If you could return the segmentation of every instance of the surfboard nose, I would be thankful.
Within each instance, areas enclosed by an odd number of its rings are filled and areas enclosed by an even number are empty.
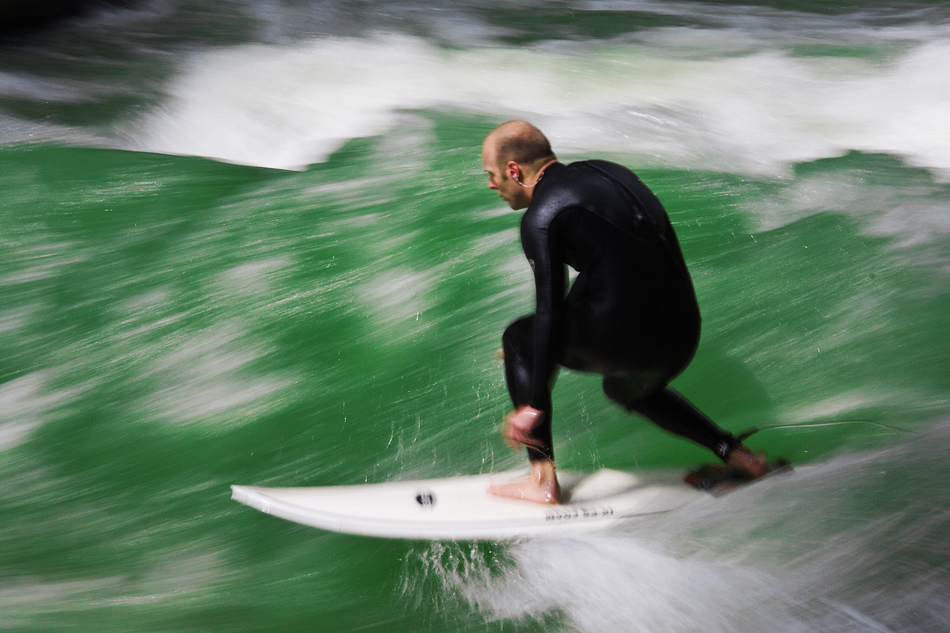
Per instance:
[[[256,488],[249,486],[231,485],[232,495],[231,499],[248,506],[266,512],[267,512],[267,504],[262,501],[261,497]]]

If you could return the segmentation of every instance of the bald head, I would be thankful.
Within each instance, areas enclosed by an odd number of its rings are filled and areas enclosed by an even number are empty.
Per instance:
[[[525,121],[516,120],[504,123],[492,130],[486,138],[483,146],[486,154],[492,158],[495,165],[501,166],[512,160],[523,168],[533,172],[543,165],[557,159],[548,140],[538,128]]]
[[[484,171],[489,174],[488,187],[493,190],[514,209],[526,208],[531,202],[534,190],[545,169],[557,160],[547,139],[539,129],[524,121],[510,121],[499,126],[490,132],[483,143],[482,156]]]

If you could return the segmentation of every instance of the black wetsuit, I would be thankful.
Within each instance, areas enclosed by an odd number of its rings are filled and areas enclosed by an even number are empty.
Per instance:
[[[551,388],[558,366],[604,375],[604,393],[630,411],[636,411],[667,430],[707,446],[724,459],[739,442],[666,384],[687,367],[697,349],[700,333],[700,315],[692,283],[670,220],[658,199],[629,169],[607,161],[586,161],[565,165],[555,162],[544,171],[521,223],[522,247],[534,271],[536,287],[536,313],[513,322],[503,337],[507,384],[515,407],[529,405],[546,413],[543,421],[532,434],[545,445],[543,449],[528,449],[530,459],[554,458],[551,443]],[[567,294],[567,264],[579,273]]]

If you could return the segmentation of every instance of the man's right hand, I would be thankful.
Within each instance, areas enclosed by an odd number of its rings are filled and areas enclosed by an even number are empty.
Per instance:
[[[532,435],[533,431],[543,420],[545,413],[530,406],[523,406],[505,416],[502,428],[502,434],[507,444],[514,450],[520,450],[520,446],[523,445],[540,450],[544,448],[544,444]]]

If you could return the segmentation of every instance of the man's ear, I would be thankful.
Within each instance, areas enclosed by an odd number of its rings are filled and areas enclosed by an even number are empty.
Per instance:
[[[506,166],[508,176],[516,181],[520,180],[520,176],[521,170],[519,165],[514,161],[509,161]]]

